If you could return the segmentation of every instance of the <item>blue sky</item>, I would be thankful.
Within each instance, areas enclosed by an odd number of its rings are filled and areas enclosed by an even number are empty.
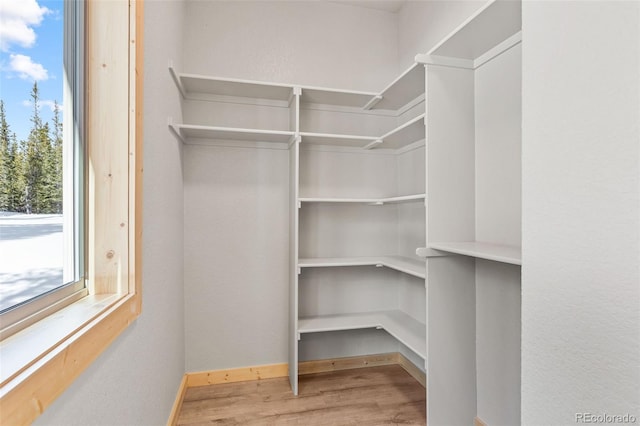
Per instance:
[[[0,97],[4,102],[8,122],[12,131],[16,133],[18,140],[27,138],[31,125],[30,119],[33,108],[29,103],[31,91],[34,81],[38,82],[40,97],[40,112],[43,120],[48,121],[52,118],[53,101],[63,104],[63,0],[0,0]]]

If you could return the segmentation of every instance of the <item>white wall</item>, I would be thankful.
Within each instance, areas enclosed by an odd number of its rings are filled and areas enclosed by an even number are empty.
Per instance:
[[[190,1],[187,8],[187,25],[185,29],[185,72],[200,73],[228,77],[363,90],[381,91],[395,76],[397,69],[397,24],[395,14],[372,9],[317,1]]]
[[[183,269],[182,252],[183,231],[181,145],[169,134],[165,125],[168,116],[180,117],[179,96],[166,69],[168,58],[180,62],[183,3],[170,1],[145,1],[145,7],[144,168],[143,307],[142,315],[37,419],[36,424],[47,425],[158,425],[166,423],[184,371]]]
[[[576,424],[576,413],[620,415],[628,413],[640,418],[640,184],[640,4],[636,2],[525,2],[523,7],[523,210],[522,355],[522,421],[523,425]]]
[[[288,200],[288,152],[284,150],[226,147],[186,146],[184,159],[186,371],[194,371],[288,362],[288,245],[289,223]],[[376,91],[383,89],[396,75],[397,31],[395,14],[326,2],[257,2],[195,1],[187,3],[183,71],[226,77]],[[397,348],[389,337],[379,332],[356,334],[347,339],[337,335],[335,347],[346,349],[344,355],[358,353],[375,341]],[[318,347],[331,348],[323,337],[305,336],[301,345],[301,360]],[[314,128],[321,125],[329,113],[305,111],[304,125]],[[314,177],[310,177],[304,189],[314,190]],[[265,117],[254,113],[255,121]],[[315,215],[305,206],[306,214]]]

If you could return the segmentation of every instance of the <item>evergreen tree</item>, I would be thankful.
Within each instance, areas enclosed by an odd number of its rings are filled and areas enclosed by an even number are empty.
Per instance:
[[[63,133],[62,122],[60,119],[60,109],[56,100],[54,104],[52,148],[50,170],[48,177],[51,194],[51,213],[62,214],[62,199],[63,177]]]
[[[10,151],[10,129],[6,119],[4,103],[1,99],[0,102],[0,211],[9,211],[9,196],[11,176],[10,175],[10,164],[11,160],[9,155]]]
[[[25,212],[24,196],[25,190],[24,169],[24,161],[22,152],[20,151],[15,133],[13,133],[10,139],[8,155],[9,159],[9,175],[11,179],[8,186],[8,211],[21,212]]]
[[[22,141],[21,146],[22,152],[24,159],[23,169],[25,182],[25,210],[28,214],[41,212],[42,206],[41,197],[43,193],[44,179],[44,165],[48,139],[48,131],[45,139],[44,137],[43,126],[39,111],[39,93],[36,81],[34,83],[31,94],[33,109],[33,114],[31,118],[32,126],[28,137],[26,141]]]

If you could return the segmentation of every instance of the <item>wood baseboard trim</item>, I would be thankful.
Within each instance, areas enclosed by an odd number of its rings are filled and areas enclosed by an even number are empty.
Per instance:
[[[475,417],[474,420],[474,426],[487,426],[487,424],[479,418],[477,417]]]
[[[187,387],[192,387],[209,385],[227,383],[233,383],[237,382],[259,380],[273,378],[284,377],[288,376],[288,363],[276,364],[228,369],[208,371],[191,373],[187,373]]]
[[[299,375],[336,371],[368,367],[389,365],[398,364],[397,357],[398,353],[387,353],[385,354],[367,355],[361,356],[347,357],[321,360],[303,361],[298,364],[298,371]]]
[[[417,381],[424,387],[426,388],[426,374],[401,353],[396,353],[396,363],[399,365]]]
[[[169,419],[166,426],[173,426],[177,425],[178,417],[182,407],[182,405],[187,388],[187,374],[185,374],[182,379],[170,414]]]

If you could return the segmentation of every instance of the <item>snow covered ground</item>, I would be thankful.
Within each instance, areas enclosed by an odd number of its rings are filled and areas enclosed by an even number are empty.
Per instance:
[[[43,215],[0,212],[0,310],[24,301],[61,285],[63,274],[63,215]]]

